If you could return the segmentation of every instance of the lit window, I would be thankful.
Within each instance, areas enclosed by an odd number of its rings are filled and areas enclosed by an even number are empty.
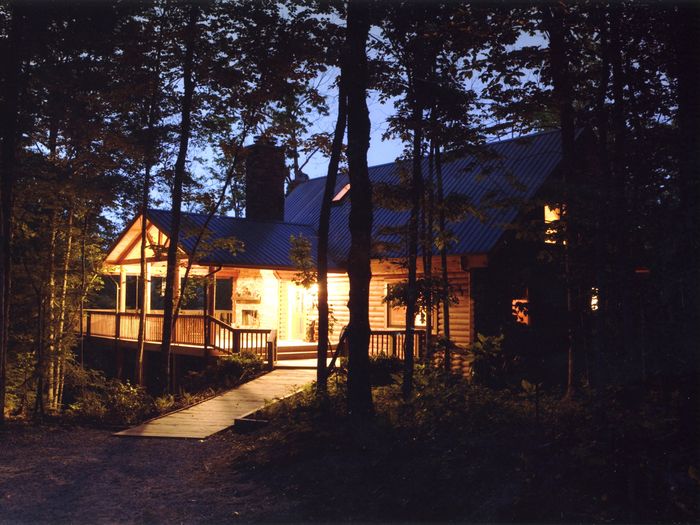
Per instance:
[[[597,311],[599,308],[599,291],[597,287],[593,287],[592,289],[591,287],[591,292],[590,305],[591,311]]]
[[[345,185],[344,185],[338,193],[333,197],[332,201],[333,203],[337,203],[341,201],[349,191],[350,189],[350,185],[349,183]]]
[[[391,304],[387,304],[387,328],[402,328],[406,326],[406,306],[392,306]],[[415,327],[426,327],[426,316],[422,311],[415,315],[415,321],[414,323]]]
[[[545,234],[545,243],[552,244],[557,244],[557,236],[559,232],[558,228],[555,223],[558,223],[561,219],[562,212],[560,207],[551,207],[548,205],[544,205],[544,221],[545,225],[551,225],[546,227]]]
[[[387,301],[386,306],[386,326],[389,328],[404,328],[406,325],[406,307],[404,306],[393,304]],[[419,310],[416,314],[414,323],[415,327],[426,327],[426,317],[425,312]],[[387,283],[385,290],[385,295],[388,295],[390,290],[395,286],[399,285],[399,283]]]
[[[529,325],[529,305],[528,298],[521,298],[517,299],[512,299],[512,314],[516,323],[527,325]]]

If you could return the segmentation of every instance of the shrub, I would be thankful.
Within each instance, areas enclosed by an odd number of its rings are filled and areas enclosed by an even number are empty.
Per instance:
[[[107,379],[101,371],[82,368],[73,364],[66,369],[66,383],[65,390],[68,407],[66,411],[68,416],[77,419],[97,423],[122,426],[136,423],[150,416],[154,410],[153,400],[142,387],[132,385],[128,382],[124,383],[116,379]]]
[[[474,383],[496,388],[503,387],[507,384],[508,378],[508,360],[503,351],[503,335],[495,336],[487,336],[479,333],[476,340],[466,353],[472,357],[472,379]]]
[[[202,371],[191,371],[184,377],[182,385],[183,389],[189,392],[201,392],[209,388],[220,389],[232,388],[241,383],[259,374],[263,369],[263,362],[257,355],[251,352],[243,352],[239,354],[220,358],[210,364]]]
[[[402,370],[403,364],[402,360],[397,357],[393,357],[389,356],[384,353],[370,356],[369,363],[369,369],[370,381],[372,385],[379,386],[390,385],[393,381],[393,376]]]
[[[164,413],[171,410],[175,405],[175,399],[173,395],[164,395],[154,399],[154,404],[155,408],[158,413]]]

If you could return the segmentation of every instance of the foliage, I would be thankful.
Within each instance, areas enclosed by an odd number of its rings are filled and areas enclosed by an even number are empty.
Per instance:
[[[68,404],[66,411],[67,417],[80,421],[118,426],[124,426],[134,424],[143,420],[154,413],[154,406],[152,398],[147,394],[144,388],[114,379],[106,378],[102,372],[83,368],[72,364],[68,369],[66,376],[66,397],[71,400]]]
[[[509,369],[511,362],[508,356],[504,355],[503,346],[504,336],[486,336],[479,333],[475,341],[467,351],[468,355],[472,356],[472,379],[475,383],[493,387],[501,387],[507,384]]]
[[[424,314],[429,304],[435,305],[437,301],[444,301],[446,298],[451,306],[459,303],[458,295],[461,291],[461,287],[448,283],[446,289],[442,279],[438,277],[421,277],[416,280],[417,295],[416,304],[420,312]],[[383,298],[383,302],[395,306],[406,306],[407,281],[403,281],[387,286],[387,295]]]
[[[182,388],[186,391],[194,393],[199,392],[232,388],[258,375],[263,369],[263,362],[256,354],[249,352],[241,352],[241,354],[218,358],[213,363],[208,365],[201,371],[189,371],[182,382]]]
[[[552,521],[639,522],[694,521],[698,514],[696,455],[699,446],[694,436],[680,432],[683,407],[677,386],[640,388],[631,387],[582,392],[579,403],[562,402],[560,390],[540,392],[540,419],[536,419],[536,407],[516,391],[493,389],[452,377],[447,383],[442,372],[418,368],[415,375],[416,396],[405,404],[398,384],[374,389],[376,416],[360,425],[344,412],[344,376],[330,380],[328,400],[319,400],[311,389],[269,408],[264,417],[271,420],[265,431],[251,437],[252,450],[245,448],[243,469],[253,480],[272,481],[274,488],[288,490],[301,504],[297,511],[302,520],[319,515],[330,521],[348,519],[360,521],[422,520],[468,522],[548,522]],[[405,485],[396,483],[397,479],[418,479],[407,498]],[[316,477],[319,468],[324,468],[323,481]]]
[[[303,286],[307,288],[316,283],[318,277],[314,260],[312,253],[312,242],[301,234],[298,236],[290,235],[290,258],[297,272],[293,280],[296,284]]]
[[[397,380],[396,376],[402,370],[403,364],[402,360],[397,357],[389,356],[383,353],[370,356],[369,365],[370,382],[374,386],[383,386],[391,384]]]

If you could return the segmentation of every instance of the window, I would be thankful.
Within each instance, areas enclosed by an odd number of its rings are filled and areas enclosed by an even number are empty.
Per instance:
[[[558,223],[561,219],[562,215],[562,207],[551,207],[545,204],[544,209],[545,237],[545,243],[551,244],[555,244],[559,243],[558,236],[560,232],[558,225]]]
[[[591,311],[597,311],[599,308],[599,289],[596,287],[592,287],[591,289],[590,306]]]
[[[340,203],[349,191],[350,189],[350,185],[351,184],[347,183],[338,192],[333,198],[332,201],[334,203]]]
[[[516,322],[520,324],[529,325],[530,324],[529,320],[528,303],[527,298],[521,298],[517,299],[512,299],[512,314]]]
[[[521,295],[521,297],[512,299],[511,304],[511,312],[515,322],[518,324],[529,326],[530,322],[529,315],[529,293],[526,287]]]
[[[404,328],[406,324],[406,306],[393,306],[387,303],[387,328]],[[425,315],[423,312],[419,312],[415,318],[415,327],[426,327],[426,322]]]
[[[406,306],[395,306],[387,302],[386,305],[386,324],[387,328],[404,328],[406,325]],[[415,319],[415,327],[425,327],[426,325],[425,312],[417,312]],[[387,295],[391,287],[400,283],[395,282],[393,283],[387,283],[385,296]]]

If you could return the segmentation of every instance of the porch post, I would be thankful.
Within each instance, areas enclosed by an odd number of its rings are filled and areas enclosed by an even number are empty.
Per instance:
[[[208,279],[206,284],[207,288],[207,314],[213,317],[215,316],[216,296],[216,274],[212,273],[217,269],[214,267],[209,267],[208,271],[210,274],[210,278]]]
[[[147,314],[151,312],[151,263],[147,263],[143,286],[145,287],[144,302],[142,306]]]
[[[124,268],[123,264],[120,268],[119,284],[118,295],[119,298],[118,303],[118,312],[125,312],[126,308],[126,284],[127,283],[125,266]]]
[[[180,294],[181,282],[182,276],[181,272],[181,268],[178,263],[176,267],[176,276],[173,289],[173,298],[174,304],[177,304]]]

